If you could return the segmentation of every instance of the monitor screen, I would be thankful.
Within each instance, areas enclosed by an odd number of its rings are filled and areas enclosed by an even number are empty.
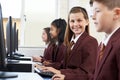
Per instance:
[[[7,53],[9,56],[10,57],[14,56],[13,55],[12,51],[13,53],[13,34],[12,23],[12,19],[11,15],[8,19],[7,25],[6,28],[6,37],[7,49]]]
[[[18,51],[18,37],[19,33],[18,35],[19,30],[17,28],[15,39],[16,37],[15,41],[16,39],[15,44],[15,50]]]
[[[2,12],[1,3],[0,6],[0,70],[6,67],[6,51],[5,44],[4,31],[3,25]]]
[[[16,29],[16,23],[15,21],[12,29],[12,39],[13,45],[12,43],[13,47],[13,52],[19,51],[18,50],[18,29]]]
[[[16,40],[16,22],[14,22],[14,24],[12,28],[12,39],[13,45],[12,43],[13,47],[13,52],[15,52]]]
[[[14,52],[18,51],[18,29],[16,29],[16,23],[15,21],[13,28],[13,50]]]

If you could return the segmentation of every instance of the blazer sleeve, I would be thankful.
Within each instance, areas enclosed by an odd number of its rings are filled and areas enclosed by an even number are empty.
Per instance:
[[[119,50],[117,54],[116,53],[116,58],[118,70],[119,72],[118,73],[119,79],[117,80],[120,80],[120,47]]]
[[[77,80],[88,80],[88,77],[90,80],[93,76],[93,74],[95,67],[97,53],[97,49],[98,45],[97,40],[93,39],[88,39],[90,40],[87,40],[83,47],[82,52],[82,64],[80,64],[80,66],[76,69],[62,69],[61,70],[60,69],[61,73],[65,75],[65,80],[75,80],[77,77]]]
[[[60,69],[62,64],[63,58],[64,60],[65,52],[66,47],[62,44],[61,45],[59,48],[59,50],[56,57],[56,61],[51,63],[51,64],[47,66],[54,67],[56,69]]]

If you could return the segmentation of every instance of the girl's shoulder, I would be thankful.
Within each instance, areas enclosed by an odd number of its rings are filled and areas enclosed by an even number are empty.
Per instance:
[[[93,44],[98,44],[98,43],[97,39],[85,32],[84,35],[84,40],[82,40],[82,43],[86,44],[91,43],[91,44],[95,43]]]

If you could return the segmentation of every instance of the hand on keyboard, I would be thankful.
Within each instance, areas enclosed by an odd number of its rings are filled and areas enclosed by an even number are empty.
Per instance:
[[[59,74],[62,73],[58,70],[52,67],[39,66],[36,66],[36,68],[37,68],[42,72],[51,72],[55,74]]]
[[[61,72],[58,70],[52,67],[48,67],[42,66],[40,69],[45,72],[52,72],[56,74],[60,74]]]
[[[55,74],[54,73],[50,72],[44,72],[41,70],[37,68],[35,68],[35,72],[36,72],[43,77],[51,77]]]

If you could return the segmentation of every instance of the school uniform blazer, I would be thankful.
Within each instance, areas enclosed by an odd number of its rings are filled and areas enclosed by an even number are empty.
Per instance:
[[[98,61],[97,59],[95,72],[94,79],[95,80],[120,80],[120,27],[111,37],[106,47],[105,48],[104,54],[100,63],[99,62],[99,66],[98,63],[97,65]],[[99,51],[98,52],[99,54]]]
[[[52,59],[53,47],[51,42],[46,49],[45,47],[44,54],[44,56],[42,58],[42,62],[44,62],[46,60],[50,60],[51,62]]]
[[[61,61],[63,61],[64,57],[64,53],[65,47],[62,43],[58,48],[58,50],[54,55],[53,52],[54,54],[55,44],[50,44],[52,45],[49,45],[47,49],[45,51],[44,60],[49,61],[53,64],[47,65],[45,66],[51,66],[55,68],[61,67],[60,66]],[[53,62],[53,58],[55,58],[54,60]],[[53,57],[54,56],[56,57]]]
[[[65,44],[61,44],[58,48],[58,50],[55,57],[55,61],[51,63],[53,64],[49,65],[57,69],[61,66],[61,63],[64,59],[65,54],[64,51],[65,53],[65,48],[67,48],[63,45]]]
[[[84,32],[80,37],[74,46],[66,63],[64,60],[63,63],[61,67],[63,69],[60,69],[61,73],[65,75],[65,80],[89,80],[89,79],[93,74],[95,67],[96,60],[97,54],[97,50],[98,44],[96,39],[88,35],[88,33]]]

